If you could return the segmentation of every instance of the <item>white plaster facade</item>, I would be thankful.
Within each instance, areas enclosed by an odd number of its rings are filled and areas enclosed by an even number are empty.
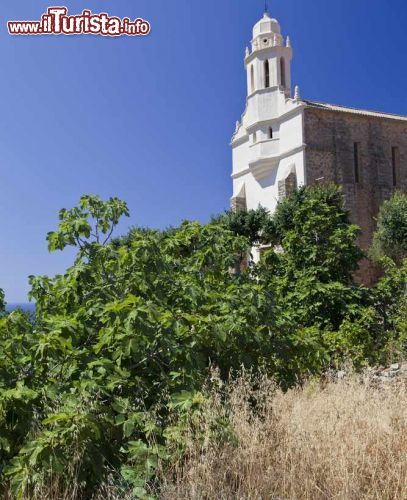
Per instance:
[[[279,196],[279,182],[285,180],[291,173],[295,173],[297,186],[305,184],[305,147],[303,138],[304,108],[306,104],[300,100],[298,87],[293,98],[291,96],[291,62],[293,53],[289,38],[282,37],[279,22],[265,13],[262,19],[254,26],[250,51],[247,47],[244,64],[247,74],[247,99],[246,108],[240,121],[236,123],[236,129],[231,142],[233,157],[233,190],[232,205],[248,209],[256,209],[260,205],[271,211],[275,209]]]
[[[266,13],[254,27],[251,49],[247,48],[244,63],[247,74],[247,97],[246,108],[237,126],[231,142],[233,154],[233,195],[231,203],[232,210],[249,210],[263,206],[272,213],[280,199],[300,185],[314,185],[321,182],[334,182],[342,186],[345,202],[350,214],[350,220],[361,228],[359,242],[364,251],[370,247],[379,206],[397,189],[407,193],[407,116],[364,110],[301,99],[297,86],[292,97],[291,80],[291,61],[293,55],[290,40],[282,36],[279,23]],[[369,265],[362,262],[360,276],[366,284],[373,283],[378,273]],[[261,249],[253,248],[253,258],[256,262],[259,258]]]

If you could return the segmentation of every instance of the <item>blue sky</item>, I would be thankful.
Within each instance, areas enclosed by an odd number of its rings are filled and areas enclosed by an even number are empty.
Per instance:
[[[28,275],[61,273],[72,261],[72,251],[48,255],[45,238],[47,232],[56,228],[58,209],[75,205],[82,193],[96,193],[103,197],[118,196],[128,202],[132,216],[120,228],[123,233],[129,225],[160,227],[177,224],[183,219],[209,220],[210,215],[227,209],[231,190],[231,156],[229,142],[236,121],[243,111],[246,92],[246,79],[243,68],[244,49],[250,40],[252,26],[261,17],[264,3],[260,0],[79,0],[62,2],[74,15],[86,8],[121,17],[142,17],[151,21],[152,33],[146,38],[110,38],[86,36],[11,37],[7,34],[6,21],[12,19],[39,19],[49,6],[58,3],[29,0],[1,0],[0,56],[1,67],[0,142],[0,282],[9,303],[26,300]],[[281,22],[283,34],[290,35],[294,49],[293,84],[299,84],[304,98],[398,113],[407,115],[407,2],[403,0],[270,0],[270,12]]]

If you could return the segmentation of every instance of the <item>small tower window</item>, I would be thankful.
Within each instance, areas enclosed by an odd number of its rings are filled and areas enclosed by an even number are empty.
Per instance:
[[[251,73],[250,77],[251,83],[251,92],[254,92],[255,87],[254,82],[254,67],[252,64],[250,72]]]
[[[280,59],[280,72],[281,82],[281,86],[286,87],[286,75],[285,60],[282,56]]]
[[[398,162],[398,148],[396,147],[392,147],[392,181],[394,188],[397,184],[397,180],[398,174],[397,176]]]
[[[256,130],[253,134],[253,143],[256,143],[257,141],[257,134]]]
[[[269,62],[267,59],[264,63],[265,84],[265,88],[269,88],[270,86],[270,69]]]
[[[354,145],[354,179],[355,183],[359,183],[360,181],[360,143],[355,142]]]
[[[271,126],[268,131],[268,137],[269,139],[273,139],[273,129]]]

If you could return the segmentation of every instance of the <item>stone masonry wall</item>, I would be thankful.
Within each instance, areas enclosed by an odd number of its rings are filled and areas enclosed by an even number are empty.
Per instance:
[[[333,182],[343,187],[347,207],[350,211],[351,221],[361,227],[362,231],[359,240],[360,247],[365,250],[369,248],[375,228],[375,220],[381,203],[390,197],[395,189],[407,192],[407,121],[398,121],[393,119],[368,116],[308,107],[304,113],[304,130],[306,149],[306,183],[311,186],[321,182]],[[360,265],[359,277],[365,284],[371,284],[378,276],[378,271],[365,260]],[[355,182],[354,143],[359,143],[359,182]],[[396,186],[393,186],[392,147],[398,147]]]
[[[283,200],[286,196],[288,196],[296,190],[297,186],[297,180],[296,175],[293,171],[284,179],[278,182],[278,197],[279,201]]]
[[[237,213],[235,212],[245,211],[247,210],[246,199],[247,198],[241,197],[232,197],[231,200],[230,205],[231,211]]]

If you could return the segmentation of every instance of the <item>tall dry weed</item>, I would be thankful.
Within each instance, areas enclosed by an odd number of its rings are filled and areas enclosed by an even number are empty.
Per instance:
[[[218,391],[214,391],[212,403],[207,409],[208,421],[213,421],[216,411],[230,419],[236,439],[236,444],[218,444],[200,440],[194,444],[192,431],[188,460],[169,471],[164,478],[165,485],[160,495],[163,500],[184,499],[351,499],[407,499],[407,386],[401,383],[375,387],[359,378],[335,383],[310,383],[285,393],[263,378],[254,390],[252,381],[244,377],[237,382],[229,384],[221,397]]]
[[[163,464],[152,495],[163,500],[213,500],[239,499],[312,500],[334,499],[343,500],[382,500],[407,499],[407,386],[406,381],[373,386],[369,380],[358,377],[340,381],[311,382],[284,393],[267,377],[245,375],[224,385],[215,377],[199,419],[194,419],[185,434],[186,458],[175,464]],[[79,500],[81,487],[73,481],[67,488],[51,477],[50,484],[35,489],[25,500]],[[111,479],[92,495],[92,500],[124,500],[134,498],[130,490],[119,488],[114,473]]]

